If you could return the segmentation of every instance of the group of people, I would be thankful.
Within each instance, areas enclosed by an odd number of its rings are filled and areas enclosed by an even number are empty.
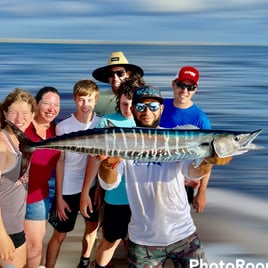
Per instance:
[[[80,210],[85,220],[85,230],[83,235],[81,256],[77,268],[89,267],[91,254],[99,227],[101,226],[103,237],[96,251],[96,268],[111,266],[112,258],[117,247],[122,240],[128,252],[129,267],[162,267],[167,259],[171,259],[176,267],[189,267],[190,259],[207,260],[191,216],[190,203],[198,213],[204,210],[206,203],[206,191],[213,164],[223,165],[229,163],[231,158],[220,159],[216,156],[205,159],[198,167],[194,167],[190,161],[164,162],[147,162],[129,161],[103,156],[97,156],[45,149],[35,150],[28,165],[21,156],[18,139],[8,124],[7,120],[14,124],[33,141],[40,141],[54,136],[91,128],[115,127],[146,127],[155,128],[162,127],[171,128],[192,125],[198,128],[210,129],[210,122],[207,115],[191,100],[198,88],[199,74],[198,70],[190,65],[182,67],[172,82],[174,97],[170,99],[163,99],[158,88],[145,84],[143,69],[129,62],[121,51],[111,53],[106,65],[93,71],[92,76],[97,80],[111,85],[110,91],[100,93],[98,85],[92,80],[80,80],[73,86],[73,96],[76,109],[70,116],[56,124],[55,120],[60,112],[60,94],[55,87],[44,87],[39,90],[34,98],[29,92],[18,88],[12,91],[1,103],[0,118],[1,122],[0,141],[0,267],[18,267],[38,268],[42,263],[43,242],[48,222],[53,226],[53,233],[48,243],[45,259],[45,267],[50,268],[55,267],[61,246],[68,233],[73,230]],[[51,193],[50,182],[55,181],[55,191]],[[103,218],[98,214],[103,206]]]

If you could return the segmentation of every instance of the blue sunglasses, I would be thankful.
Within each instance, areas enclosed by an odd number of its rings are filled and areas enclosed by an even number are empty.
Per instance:
[[[147,107],[148,107],[150,111],[155,112],[158,110],[159,110],[160,106],[160,103],[158,102],[151,102],[149,103],[136,103],[134,106],[136,111],[139,112],[144,112]]]

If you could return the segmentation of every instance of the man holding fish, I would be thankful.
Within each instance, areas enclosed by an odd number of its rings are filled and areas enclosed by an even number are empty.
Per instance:
[[[201,243],[196,232],[196,228],[191,217],[190,210],[184,185],[184,178],[197,179],[201,179],[204,175],[210,171],[212,163],[222,165],[229,163],[232,157],[220,158],[216,156],[207,158],[196,168],[192,164],[192,160],[186,160],[174,162],[169,162],[126,160],[119,161],[119,159],[110,157],[102,161],[99,173],[100,185],[107,190],[112,189],[120,183],[120,177],[125,174],[127,193],[132,214],[129,226],[129,267],[162,267],[167,259],[171,259],[176,267],[179,263],[183,267],[188,267],[191,259],[206,260],[205,254]],[[158,89],[149,86],[145,86],[135,90],[133,98],[132,111],[137,127],[153,128],[157,128],[160,120],[161,114],[163,110],[163,100]]]

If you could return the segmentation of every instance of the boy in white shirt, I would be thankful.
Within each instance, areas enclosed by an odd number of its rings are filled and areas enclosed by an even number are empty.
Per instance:
[[[56,261],[62,244],[68,232],[73,230],[79,210],[80,198],[85,171],[86,164],[88,160],[89,155],[70,152],[62,152],[56,170],[56,192],[55,203],[51,211],[51,215],[49,220],[50,224],[54,227],[54,231],[48,245],[46,257],[46,267],[49,268],[55,267]],[[64,120],[57,124],[56,129],[56,134],[60,135],[72,132],[94,128],[98,125],[100,118],[94,111],[95,106],[97,102],[99,94],[99,89],[95,82],[88,80],[79,80],[74,87],[73,94],[76,107],[76,111]],[[88,267],[90,262],[89,259],[95,240],[99,223],[98,220],[98,209],[101,205],[101,198],[94,208],[93,213],[90,213],[90,218],[85,218],[86,229],[83,237],[81,258],[78,267]],[[100,188],[99,189],[94,182],[89,194],[94,201],[94,193],[99,194]]]

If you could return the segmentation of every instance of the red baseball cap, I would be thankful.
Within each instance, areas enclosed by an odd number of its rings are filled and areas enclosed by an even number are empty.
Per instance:
[[[181,68],[175,80],[180,81],[190,80],[194,82],[194,84],[198,84],[199,77],[199,73],[197,69],[191,66],[185,66]]]

